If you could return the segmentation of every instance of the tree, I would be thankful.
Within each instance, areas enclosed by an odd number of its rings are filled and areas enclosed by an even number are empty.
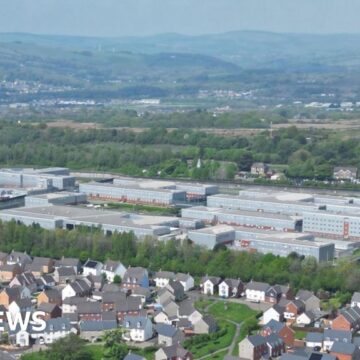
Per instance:
[[[58,340],[52,344],[50,346],[49,350],[45,352],[45,359],[48,360],[93,360],[93,356],[90,351],[86,347],[86,342],[75,334],[71,334],[67,336]]]
[[[119,275],[115,275],[113,281],[113,283],[118,284],[122,283],[121,282],[121,277]]]

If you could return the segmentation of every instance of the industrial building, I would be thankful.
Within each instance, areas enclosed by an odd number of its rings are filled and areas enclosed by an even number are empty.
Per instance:
[[[242,226],[258,228],[268,230],[295,231],[302,231],[302,220],[300,217],[281,214],[277,214],[266,212],[262,212],[239,210],[229,210],[221,208],[216,208],[200,206],[182,209],[182,216],[190,218],[199,219],[209,224],[226,224],[236,226]]]
[[[215,226],[194,230],[188,232],[188,239],[192,241],[194,244],[205,247],[209,249],[214,249],[218,245],[233,243],[235,239],[235,231],[233,227],[225,225],[218,225]]]
[[[21,207],[25,205],[25,197],[27,193],[27,192],[14,189],[2,188],[0,188],[0,210],[5,209],[17,207]]]
[[[70,206],[54,206],[49,206],[29,208],[25,207],[21,208],[0,211],[0,220],[5,221],[16,221],[28,225],[38,224],[40,227],[51,230],[58,228],[66,229],[70,230],[76,228],[77,226],[93,228],[101,228],[107,235],[116,232],[132,232],[139,238],[143,238],[147,236],[158,237],[169,235],[173,232],[173,228],[179,228],[179,219],[175,217],[156,216],[152,216],[124,213],[112,211],[85,208]]]
[[[292,253],[296,253],[303,256],[312,256],[318,261],[330,261],[334,258],[335,250],[334,244],[330,243],[324,244],[316,241],[287,239],[275,237],[270,237],[266,238],[257,238],[242,240],[235,240],[234,244],[230,247],[232,250],[265,253],[263,254],[269,253],[276,255],[285,257]]]
[[[75,186],[75,177],[69,175],[69,170],[65,168],[47,168],[43,169],[23,168],[12,168],[10,169],[0,169],[0,186],[5,187],[28,188],[33,188],[51,190],[64,190],[73,189]]]
[[[295,200],[284,200],[273,197],[264,196],[263,198],[259,197],[253,197],[240,195],[239,196],[220,194],[207,197],[207,205],[210,207],[220,207],[228,209],[242,210],[275,213],[289,215],[299,215],[301,216],[304,211],[312,211],[324,207],[324,206],[311,203],[297,201]]]
[[[303,217],[303,230],[316,236],[321,237],[336,239],[351,240],[360,241],[360,215],[346,215],[342,213],[333,213],[321,211],[315,212],[304,212]]]
[[[75,205],[85,203],[87,199],[86,195],[82,193],[69,192],[60,192],[48,193],[29,195],[25,197],[25,207],[35,207],[53,205]]]
[[[93,182],[91,183],[80,184],[79,188],[80,192],[85,193],[90,199],[99,199],[109,201],[119,201],[140,204],[149,204],[166,206],[175,204],[179,202],[186,202],[186,192],[182,190],[177,190],[158,188],[160,189],[150,188],[143,188],[135,184],[117,184]]]
[[[172,182],[174,181],[142,179],[126,178],[122,178],[116,178],[113,180],[113,184],[118,185],[122,185],[137,186],[144,189],[159,189],[178,190],[185,191],[186,195],[186,200],[190,202],[195,201],[205,201],[208,196],[213,195],[218,193],[218,185],[213,185],[198,183]]]

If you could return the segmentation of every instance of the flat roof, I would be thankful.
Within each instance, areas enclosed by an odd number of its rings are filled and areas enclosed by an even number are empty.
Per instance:
[[[302,218],[299,216],[289,215],[283,214],[258,211],[240,210],[211,207],[203,206],[196,206],[187,209],[192,210],[217,214],[221,214],[238,215],[248,216],[260,218],[266,218],[284,220],[299,220]]]
[[[139,186],[139,184],[119,184],[105,183],[92,182],[88,183],[84,183],[79,186],[84,186],[88,185],[97,187],[108,188],[115,188],[122,189],[120,188],[128,189],[132,189],[150,191],[156,192],[171,193],[184,193],[186,192],[182,190],[170,189],[159,188],[143,187]]]
[[[87,194],[83,193],[81,193],[62,191],[64,192],[58,192],[46,193],[40,194],[28,195],[28,198],[32,197],[46,199],[53,199],[62,198],[70,196],[84,196]]]
[[[283,200],[285,199],[279,200],[279,199],[275,197],[267,196],[252,198],[249,196],[234,195],[222,194],[216,194],[208,197],[208,198],[212,198],[214,197],[235,200],[233,199],[240,200],[259,201],[273,203],[290,204],[312,208],[316,208],[316,204],[314,204],[310,202],[301,202],[294,200]]]
[[[275,237],[268,237],[270,238],[254,239],[249,239],[250,242],[254,241],[255,242],[264,242],[279,243],[284,244],[295,245],[305,247],[319,248],[331,245],[334,245],[330,242],[326,243],[316,242],[318,241],[302,240],[298,240],[282,239]],[[241,240],[235,240],[235,242],[241,242]]]
[[[22,207],[14,209],[0,211],[0,214],[7,214],[15,216],[24,216],[29,218],[50,219],[66,219],[71,221],[84,222],[117,226],[131,225],[135,227],[142,227],[165,226],[166,222],[170,222],[180,219],[175,217],[143,215],[133,214],[124,212],[120,212],[98,209],[91,209],[73,206],[66,206],[48,205],[50,206],[34,207]]]
[[[190,232],[195,233],[214,234],[220,234],[225,232],[234,231],[234,229],[232,226],[224,225],[215,225],[215,226],[198,229],[189,231],[190,234]]]

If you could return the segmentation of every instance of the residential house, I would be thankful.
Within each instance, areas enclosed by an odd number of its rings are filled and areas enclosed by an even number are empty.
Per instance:
[[[58,318],[52,319],[46,321],[46,329],[42,332],[36,332],[32,334],[33,338],[37,339],[45,344],[51,344],[63,337],[67,336],[71,333],[77,334],[77,329],[70,323],[69,319],[62,317]]]
[[[161,288],[165,287],[169,282],[170,280],[174,280],[176,276],[175,273],[167,271],[160,271],[155,274],[154,279],[156,286],[156,287]]]
[[[139,267],[129,267],[126,271],[122,280],[122,284],[120,285],[124,288],[131,289],[138,287],[142,287],[147,288],[149,287],[149,281],[148,272],[145,268]]]
[[[285,324],[281,322],[275,320],[271,320],[266,324],[262,327],[261,332],[260,332],[262,336],[267,336],[273,333],[277,334],[282,339],[286,346],[292,347],[294,345],[295,335],[295,331]]]
[[[51,288],[55,286],[56,284],[56,282],[54,276],[48,274],[44,274],[39,278],[37,279],[38,289],[42,289],[40,290]]]
[[[12,319],[15,319],[15,315],[16,317],[18,313],[22,314],[27,312],[31,312],[33,309],[31,299],[27,298],[21,298],[15,300],[11,302],[8,308],[8,310],[10,314]]]
[[[268,347],[264,337],[263,337],[259,335],[250,335],[243,339],[239,344],[239,357],[243,359],[252,360],[260,360],[264,355],[265,357],[268,353]]]
[[[103,276],[104,275],[88,275],[86,278],[90,281],[92,289],[95,291],[100,291],[105,284],[105,280]]]
[[[85,302],[78,304],[77,309],[78,316],[80,321],[82,320],[93,321],[98,321],[102,320],[102,315],[101,304],[98,302],[93,302],[87,301],[89,302]]]
[[[42,303],[46,303],[55,304],[59,306],[63,305],[62,304],[62,299],[61,292],[57,289],[46,289],[48,290],[43,290],[37,297],[37,302],[38,306]]]
[[[193,303],[190,299],[183,301],[179,304],[179,305],[177,313],[178,313],[178,319],[185,318],[190,321],[193,325],[202,318],[202,314],[197,310],[195,308]]]
[[[266,292],[270,287],[270,285],[266,283],[252,281],[247,284],[245,292],[246,299],[250,301],[257,302],[264,302],[266,298]]]
[[[251,167],[251,174],[256,175],[262,175],[260,176],[266,175],[266,174],[268,171],[268,165],[261,162],[255,162],[257,163],[253,163]]]
[[[184,340],[184,336],[182,332],[177,328],[171,325],[165,324],[159,324],[155,326],[155,330],[158,335],[158,344],[161,346],[169,346],[180,343]]]
[[[286,301],[280,303],[281,306],[284,306],[285,310],[284,311],[284,318],[288,321],[295,322],[297,317],[305,311],[305,304],[300,300],[284,300]]]
[[[143,304],[150,300],[151,298],[151,292],[149,288],[138,287],[131,290],[131,296],[140,298]]]
[[[316,321],[322,318],[324,314],[321,310],[316,310],[306,311],[296,317],[296,322],[297,326],[314,326]]]
[[[296,295],[295,298],[297,300],[301,300],[305,305],[305,311],[321,309],[320,308],[320,300],[313,292],[306,290],[299,290]]]
[[[37,309],[39,311],[44,312],[44,314],[43,319],[47,321],[48,320],[55,318],[58,318],[62,316],[62,311],[60,307],[56,304],[48,303],[44,302],[40,304]]]
[[[193,360],[193,356],[192,355],[189,351],[185,349],[179,344],[174,344],[174,345],[163,347],[156,351],[155,356],[155,360]]]
[[[70,282],[75,280],[77,276],[77,274],[74,268],[75,267],[59,267],[55,269],[54,274],[55,281],[59,284],[66,284]]]
[[[22,273],[22,269],[21,268],[18,264],[5,264],[0,266],[0,282],[4,282],[7,283],[11,281],[15,276]]]
[[[97,339],[101,339],[104,334],[104,330],[105,331],[113,330],[117,328],[117,321],[115,320],[104,321],[104,320],[97,321],[89,320],[82,320],[79,322],[80,336],[80,337],[88,341],[93,342],[99,340]]]
[[[52,273],[54,270],[54,260],[50,258],[42,257],[34,257],[32,263],[27,265],[25,267],[27,271],[31,272],[35,277],[39,277],[44,274]]]
[[[200,284],[201,292],[206,295],[213,295],[218,292],[218,287],[221,281],[221,278],[212,276],[206,276],[202,278]]]
[[[125,267],[121,262],[117,261],[107,260],[104,265],[102,269],[102,273],[106,275],[106,277],[107,281],[112,282],[114,281],[115,276],[119,276],[122,280],[124,276],[126,271]]]
[[[22,253],[23,252],[17,252],[13,250],[12,251],[6,258],[6,264],[10,265],[17,264],[22,268],[24,269],[26,265],[33,263],[31,258],[26,252]]]
[[[357,332],[360,328],[360,308],[358,307],[354,307],[352,308],[347,308],[340,311],[338,315],[332,322],[332,329],[335,330],[351,331],[353,333]]]
[[[74,270],[75,274],[77,274],[80,272],[82,265],[79,259],[75,258],[67,258],[63,257],[59,260],[55,261],[55,269],[57,269],[63,267],[72,267]]]
[[[80,297],[89,296],[91,292],[91,284],[89,280],[85,278],[83,279],[78,279],[70,283],[63,288],[62,293],[62,300],[63,300],[69,297],[73,297],[75,296]]]
[[[268,356],[273,359],[278,357],[285,353],[285,344],[281,337],[274,333],[272,333],[264,338],[268,349]]]
[[[210,315],[206,315],[202,317],[193,322],[193,330],[194,334],[208,334],[216,332],[217,328],[217,325],[215,319]]]
[[[270,308],[264,311],[263,314],[263,323],[266,324],[273,320],[280,322],[284,321],[284,314],[285,310],[284,306],[280,306],[279,304],[275,304]]]
[[[337,166],[338,167],[334,167],[333,173],[333,177],[338,180],[353,180],[357,178],[357,174],[358,170],[357,167]]]
[[[171,294],[173,294],[175,302],[176,301],[180,301],[184,299],[185,297],[184,289],[182,285],[179,281],[170,280],[168,284],[165,287],[166,290],[170,291]]]
[[[25,287],[14,287],[12,288],[4,288],[0,293],[0,305],[4,305],[7,310],[13,301],[26,298],[31,298],[31,293],[29,289]]]
[[[153,337],[153,325],[150,319],[146,317],[142,316],[125,316],[122,324],[124,331],[123,338],[127,341],[143,342],[148,340]]]
[[[360,292],[354,292],[351,300],[351,307],[360,307]]]
[[[89,300],[83,297],[73,296],[75,297],[68,297],[62,301],[62,309],[63,315],[66,314],[72,314],[76,313],[76,317],[78,317],[77,312],[79,306],[82,306],[80,305],[89,301]]]
[[[158,304],[163,304],[171,300],[171,301],[175,301],[175,294],[174,294],[169,290],[165,287],[157,291],[157,295],[156,300]]]
[[[101,304],[103,312],[104,311],[109,311],[114,310],[117,303],[125,302],[127,297],[125,293],[120,292],[116,291],[118,292],[106,292],[102,294],[102,299]]]
[[[233,297],[234,298],[240,297],[244,290],[244,285],[240,279],[228,279],[230,278],[223,280],[219,285],[219,296],[225,298]]]
[[[278,303],[282,295],[282,289],[280,285],[272,285],[274,286],[270,286],[266,289],[265,296],[265,302],[274,303]]]
[[[336,342],[348,343],[352,343],[352,333],[349,331],[335,330],[329,329],[325,329],[323,335],[323,350],[326,351],[330,351],[332,347],[332,345]]]
[[[102,267],[103,269],[103,264],[100,262],[94,260],[88,259],[85,263],[83,267],[83,275],[86,276],[92,275],[95,276],[101,275]]]
[[[123,301],[115,304],[115,307],[114,311],[116,312],[116,316],[119,322],[122,322],[125,317],[128,316],[139,316],[141,315],[142,303],[140,298],[130,296],[126,298],[126,301]]]
[[[358,347],[354,344],[350,343],[338,342],[334,342],[330,350],[330,354],[334,356],[339,360],[359,360],[360,358],[360,351]]]
[[[308,332],[305,339],[306,347],[319,351],[322,349],[323,345],[323,333],[315,332]]]
[[[183,285],[185,293],[186,292],[191,290],[194,288],[195,284],[194,278],[189,274],[179,273],[177,273],[176,276],[175,280],[180,282]]]
[[[15,276],[13,280],[9,283],[9,287],[18,287],[20,286],[27,287],[31,292],[32,293],[36,292],[38,287],[36,279],[32,273],[30,272],[25,272]]]

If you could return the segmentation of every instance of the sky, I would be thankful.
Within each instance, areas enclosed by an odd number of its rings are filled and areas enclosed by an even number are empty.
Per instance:
[[[21,32],[43,34],[52,34],[113,37],[120,36],[141,36],[173,32],[191,35],[196,35],[241,30],[257,30],[277,32],[314,33],[360,33],[360,21],[358,20],[360,11],[360,0],[0,0],[0,32]]]

